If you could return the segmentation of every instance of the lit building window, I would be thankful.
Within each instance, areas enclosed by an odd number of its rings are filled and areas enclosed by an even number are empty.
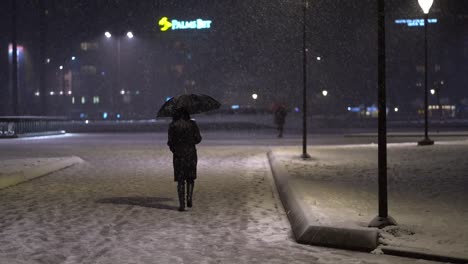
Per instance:
[[[82,42],[81,45],[80,44],[82,50],[86,51],[90,50],[94,50],[98,49],[99,46],[98,43],[94,42]]]
[[[95,75],[97,72],[97,68],[95,66],[91,65],[83,65],[81,68],[81,73],[87,75]]]
[[[72,97],[72,104],[75,104],[75,97]]]
[[[93,99],[93,103],[95,104],[99,104],[100,100],[99,96],[94,96]]]
[[[81,97],[81,103],[84,104],[86,103],[86,98],[85,97]]]

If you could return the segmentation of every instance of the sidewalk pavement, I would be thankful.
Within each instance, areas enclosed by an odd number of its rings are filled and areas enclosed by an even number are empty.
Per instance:
[[[309,148],[312,159],[305,161],[300,158],[301,150],[296,147],[275,147],[268,155],[272,170],[282,202],[289,218],[296,240],[300,243],[358,250],[454,263],[468,263],[468,228],[466,204],[468,197],[463,186],[468,186],[468,163],[463,159],[468,150],[468,141],[440,143],[428,148],[417,147],[415,143],[393,144],[389,145],[388,181],[389,195],[389,213],[399,224],[381,230],[366,227],[377,214],[377,146],[371,145],[313,146]]]
[[[68,264],[97,263],[103,264],[126,263],[150,264],[159,263],[314,263],[329,264],[346,263],[405,264],[414,263],[411,259],[389,256],[380,256],[358,252],[297,244],[291,237],[290,226],[281,205],[277,201],[266,155],[267,147],[231,146],[199,146],[198,177],[194,197],[194,207],[182,212],[177,211],[177,196],[172,174],[170,150],[154,147],[146,140],[141,143],[129,141],[119,144],[101,144],[98,151],[93,137],[87,137],[73,148],[73,152],[87,161],[70,168],[14,187],[2,189],[0,195],[0,263],[8,263],[12,258],[15,264],[64,263]],[[53,149],[36,148],[36,155],[44,155],[48,153],[70,153],[60,145]]]
[[[9,159],[11,160],[0,160],[0,189],[6,188],[36,178],[44,176],[51,173],[74,165],[84,161],[77,156],[71,156],[69,157],[47,158]]]
[[[359,146],[343,146],[313,147],[311,152],[313,160],[304,162],[298,158],[299,149],[295,147],[287,147],[275,148],[269,155],[272,168],[280,195],[291,223],[294,234],[304,234],[297,239],[300,243],[310,243],[325,246],[370,251],[376,247],[375,253],[391,254],[458,263],[466,263],[467,258],[462,254],[467,242],[466,217],[467,211],[462,209],[460,215],[455,215],[448,210],[449,221],[455,226],[461,227],[461,234],[458,238],[453,236],[453,230],[447,230],[450,235],[446,237],[439,237],[445,244],[453,246],[454,252],[434,254],[439,250],[435,247],[426,247],[426,252],[397,244],[403,242],[409,244],[416,241],[401,241],[401,237],[419,235],[422,230],[412,222],[413,218],[403,216],[404,211],[395,210],[393,215],[401,225],[396,228],[392,228],[382,231],[366,228],[367,223],[373,218],[376,211],[375,205],[369,205],[368,202],[376,204],[376,197],[360,186],[369,187],[368,181],[375,186],[375,180],[366,179],[366,175],[376,176],[374,172],[366,167],[373,166],[375,162],[369,161],[376,150],[375,146],[363,145]],[[154,153],[145,153],[149,162],[141,162],[141,155],[133,155],[136,153],[122,150],[125,155],[120,159],[112,158],[109,166],[101,164],[102,160],[96,161],[105,172],[95,172],[96,167],[87,168],[99,176],[100,181],[112,176],[112,180],[105,184],[98,184],[94,174],[72,171],[63,180],[63,175],[53,177],[45,182],[87,180],[81,183],[79,190],[73,187],[74,192],[85,190],[86,199],[89,199],[89,187],[100,189],[91,193],[106,197],[115,197],[108,193],[102,193],[102,186],[113,185],[106,187],[106,192],[119,193],[117,186],[121,186],[125,178],[120,179],[114,175],[114,165],[127,162],[127,166],[132,167],[121,173],[127,177],[134,171],[141,173],[142,168],[145,173],[144,179],[138,176],[137,181],[139,188],[148,185],[148,179],[154,179],[154,169],[162,166],[153,165],[147,168],[139,166],[152,164]],[[447,164],[451,170],[443,169],[446,173],[444,179],[452,178],[447,189],[455,196],[444,199],[445,205],[451,204],[455,210],[464,205],[463,201],[466,201],[466,196],[461,195],[467,177],[454,177],[458,175],[463,176],[468,167],[468,163],[462,162],[456,158],[461,153],[466,153],[468,146],[467,142],[451,143],[437,147],[437,153],[441,154],[437,163]],[[18,160],[9,160],[0,161],[1,172],[0,179],[6,175],[17,175],[20,167],[24,175],[33,175],[25,171],[38,172],[43,167],[48,167],[49,171],[35,174],[40,176],[76,163],[83,162],[79,157],[58,158],[22,160],[23,165],[19,166]],[[252,173],[252,165],[250,155],[242,159],[236,157],[234,165],[224,169],[227,176],[213,182],[213,179],[219,178],[219,168],[213,171],[213,158],[225,153],[218,149],[203,153],[202,157],[208,154],[214,156],[199,165],[201,170],[212,170],[215,177],[207,177],[211,179],[203,184],[223,183],[228,179],[233,180],[234,171],[244,166],[249,177]],[[75,222],[76,214],[83,215],[80,208],[83,200],[76,200],[76,195],[68,196],[59,195],[60,199],[50,200],[56,202],[65,198],[77,202],[73,207],[68,204],[62,208],[63,213],[71,214],[71,219]],[[401,152],[412,148],[412,144],[395,144],[395,150],[401,149],[398,154],[402,155],[403,160],[407,160],[407,153]],[[432,211],[441,215],[436,207],[427,206],[425,213]],[[444,187],[444,185],[437,182],[422,190],[430,189],[435,186]],[[38,190],[33,193],[23,192],[27,195],[43,195],[42,191]],[[450,198],[459,197],[459,203],[450,203]],[[342,164],[332,164],[331,161],[339,160],[344,157]],[[265,212],[261,211],[258,218],[265,220]],[[337,180],[333,178],[337,175],[347,179]],[[127,193],[129,187],[125,183],[123,192]],[[49,188],[47,184],[42,187],[38,185],[33,188]],[[109,152],[100,152],[92,155],[109,154]],[[58,186],[61,188],[70,187],[74,184]],[[424,152],[435,148],[420,148]],[[313,179],[309,178],[308,172],[313,172]],[[51,203],[50,207],[57,208],[56,203]],[[123,198],[115,198],[119,204]],[[155,191],[148,187],[149,194]],[[157,204],[156,208],[167,208]],[[52,225],[55,227],[50,231],[55,231],[58,225]],[[96,197],[94,197],[91,204],[95,204]],[[70,190],[60,190],[68,194]],[[258,197],[249,200],[258,201]],[[258,189],[251,193],[258,194]],[[271,226],[275,219],[266,226]],[[228,150],[226,156],[232,155]],[[210,191],[218,189],[209,187]],[[80,210],[69,210],[74,207]],[[445,156],[450,162],[443,160]],[[350,164],[353,171],[348,170]],[[439,174],[432,174],[427,176],[436,176]],[[135,192],[140,194],[141,190],[139,189]],[[225,208],[233,208],[231,204]],[[167,164],[166,157],[162,159]],[[215,201],[212,196],[209,201]],[[239,215],[236,210],[233,215]],[[262,160],[257,158],[260,165]],[[263,186],[263,184],[258,184],[254,186]],[[81,220],[77,222],[90,222]],[[236,194],[235,197],[243,197]],[[36,199],[24,199],[30,201]],[[422,220],[416,217],[416,221]],[[359,189],[356,193],[354,188]],[[255,171],[256,175],[261,173]],[[161,185],[164,190],[166,186]],[[444,193],[438,196],[443,197]],[[114,150],[112,155],[116,155]],[[151,204],[151,209],[155,206]],[[276,231],[272,233],[278,235]],[[427,252],[428,248],[432,252]],[[5,169],[10,167],[9,171]],[[82,175],[91,175],[86,177]]]

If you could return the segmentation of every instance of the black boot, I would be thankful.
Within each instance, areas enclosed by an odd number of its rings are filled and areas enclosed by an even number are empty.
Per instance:
[[[185,209],[185,192],[184,194],[185,189],[185,185],[183,181],[179,181],[177,187],[179,202],[179,211],[184,211]]]
[[[187,207],[191,208],[192,206],[192,197],[194,186],[194,182],[187,182]]]

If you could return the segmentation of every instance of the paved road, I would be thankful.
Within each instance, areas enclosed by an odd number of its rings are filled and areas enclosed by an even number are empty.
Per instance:
[[[289,224],[275,192],[265,153],[269,144],[287,144],[299,140],[286,138],[279,142],[273,135],[223,133],[204,134],[205,140],[199,148],[199,177],[197,181],[193,209],[183,213],[177,211],[175,184],[172,180],[171,156],[165,145],[165,134],[95,134],[0,141],[0,158],[79,156],[86,162],[35,180],[0,191],[0,263],[43,263],[52,264],[67,263],[269,263],[414,263],[414,260],[296,244],[292,238]]]

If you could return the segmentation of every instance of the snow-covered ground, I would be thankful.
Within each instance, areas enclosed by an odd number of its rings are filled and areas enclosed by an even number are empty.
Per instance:
[[[454,141],[452,142],[438,142],[433,146],[420,147],[413,143],[390,144],[388,148],[388,195],[389,213],[397,222],[399,226],[387,227],[381,233],[380,242],[385,245],[419,248],[434,252],[435,251],[468,256],[468,160],[466,156],[468,152],[468,141]],[[312,146],[307,150],[312,157],[308,162],[298,158],[303,150],[297,147],[283,147],[274,149],[275,153],[282,161],[301,194],[310,206],[310,210],[316,213],[319,222],[332,225],[366,226],[378,213],[377,170],[377,144],[366,145]]]
[[[1,160],[6,156],[42,157],[76,155],[82,158],[85,162],[38,179],[5,189],[0,190],[0,263],[94,264],[171,263],[428,263],[424,261],[302,245],[298,244],[293,240],[289,223],[276,195],[266,156],[267,147],[258,146],[228,146],[200,145],[199,150],[199,178],[196,182],[193,208],[183,213],[177,211],[176,185],[173,181],[171,156],[164,143],[151,135],[139,136],[133,141],[127,136],[103,136],[87,135],[82,137],[54,138],[0,142],[0,146],[9,151],[0,155]]]

